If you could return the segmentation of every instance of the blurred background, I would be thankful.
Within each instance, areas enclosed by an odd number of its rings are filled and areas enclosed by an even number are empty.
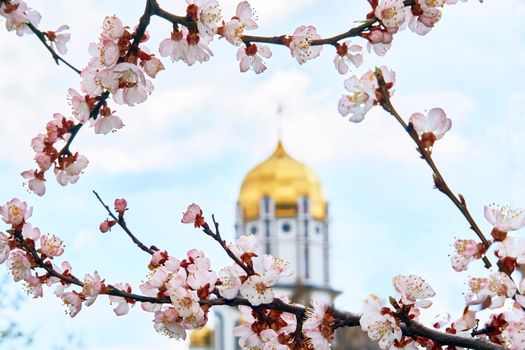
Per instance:
[[[466,273],[454,273],[449,264],[454,238],[476,238],[459,212],[433,186],[431,172],[418,157],[411,140],[389,115],[375,107],[360,124],[352,124],[338,114],[337,105],[346,77],[338,74],[333,66],[334,48],[325,46],[319,58],[299,66],[285,47],[272,47],[273,57],[267,61],[268,71],[257,77],[252,71],[241,75],[235,56],[237,49],[217,38],[211,45],[214,55],[209,62],[190,67],[164,59],[166,69],[154,79],[155,90],[146,102],[133,108],[109,103],[126,124],[122,130],[106,136],[95,135],[92,129],[82,129],[72,149],[86,155],[91,162],[77,184],[63,188],[49,175],[46,194],[42,199],[26,191],[19,173],[34,166],[30,141],[56,112],[71,114],[66,98],[68,88],[79,88],[79,77],[64,66],[57,66],[35,36],[20,37],[0,29],[0,180],[0,197],[3,203],[16,196],[35,207],[30,222],[44,232],[57,234],[67,242],[63,259],[70,261],[78,277],[96,270],[110,283],[129,282],[136,288],[146,278],[148,259],[118,228],[101,235],[97,226],[107,215],[90,191],[95,190],[109,203],[119,196],[128,199],[127,223],[144,243],[156,245],[179,257],[194,246],[205,251],[217,270],[231,262],[215,243],[193,228],[179,223],[181,214],[189,203],[198,202],[208,216],[214,213],[227,240],[234,237],[235,208],[241,184],[248,171],[271,154],[277,144],[279,127],[287,152],[317,173],[329,204],[333,287],[344,292],[336,300],[336,306],[357,313],[369,292],[385,298],[395,293],[390,281],[395,274],[419,274],[437,290],[433,307],[423,315],[427,320],[444,311],[460,316],[467,277],[486,273],[479,262]],[[519,207],[525,206],[525,106],[525,90],[521,81],[525,73],[525,5],[521,0],[470,2],[447,7],[438,26],[423,38],[407,30],[395,36],[393,47],[384,58],[366,53],[363,65],[353,72],[360,74],[376,65],[386,65],[397,73],[393,102],[404,117],[441,106],[453,121],[452,130],[436,144],[433,155],[452,189],[463,194],[475,219],[487,235],[492,227],[483,219],[483,205],[494,202]],[[70,320],[61,302],[48,289],[43,300],[33,300],[7,277],[0,285],[2,293],[8,293],[1,310],[4,329],[13,322],[23,334],[12,342],[0,343],[1,349],[71,349],[104,350],[187,349],[187,343],[171,340],[154,332],[151,315],[136,307],[126,316],[116,317],[105,297]],[[322,37],[342,33],[364,18],[369,9],[366,1],[250,0],[257,12],[259,28],[250,35],[289,35],[301,24],[314,24]],[[28,3],[42,14],[40,30],[53,30],[68,23],[72,37],[66,59],[81,68],[88,60],[87,44],[98,40],[103,16],[117,14],[126,25],[135,26],[143,10],[142,1],[44,1]],[[155,53],[161,40],[169,36],[172,25],[154,17],[148,29],[152,40],[146,45]],[[221,1],[224,19],[234,16],[236,1]],[[162,7],[183,14],[185,2],[160,1]],[[352,42],[366,46],[366,42],[355,38]]]

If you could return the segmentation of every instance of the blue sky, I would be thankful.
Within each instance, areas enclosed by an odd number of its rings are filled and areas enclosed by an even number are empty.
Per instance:
[[[445,309],[457,313],[461,310],[466,277],[486,272],[479,266],[468,273],[458,274],[451,270],[448,257],[454,237],[474,238],[465,221],[443,195],[432,189],[431,172],[418,158],[413,145],[393,119],[376,108],[359,124],[349,123],[336,112],[344,80],[333,68],[334,49],[325,46],[319,58],[300,67],[285,48],[275,46],[265,74],[239,73],[235,56],[236,50],[223,40],[215,40],[211,47],[215,55],[209,63],[189,67],[164,61],[166,68],[154,81],[155,90],[146,103],[133,108],[112,104],[127,126],[116,134],[97,136],[90,130],[82,130],[73,147],[90,158],[90,165],[78,184],[62,188],[50,178],[44,199],[25,192],[19,173],[33,166],[30,142],[55,112],[69,113],[66,97],[68,87],[78,87],[78,77],[63,66],[57,67],[34,36],[21,37],[1,29],[0,40],[4,55],[0,56],[0,99],[3,111],[0,120],[0,197],[4,202],[17,195],[34,206],[33,224],[63,237],[67,244],[65,255],[78,275],[97,270],[111,283],[127,281],[137,286],[145,277],[148,257],[134,247],[118,229],[104,236],[96,230],[105,213],[90,191],[97,190],[108,203],[117,197],[127,197],[130,208],[128,222],[145,244],[155,244],[181,257],[192,246],[206,250],[217,269],[229,263],[224,254],[207,238],[179,222],[179,215],[189,203],[196,202],[219,219],[226,238],[233,238],[234,206],[244,174],[273,151],[277,138],[277,105],[283,105],[283,142],[291,155],[312,167],[320,178],[331,207],[332,267],[335,287],[344,291],[337,305],[356,312],[367,294],[392,295],[391,278],[397,274],[416,273],[426,278],[437,292],[430,317]],[[383,63],[398,73],[393,101],[404,116],[441,106],[453,120],[452,130],[435,146],[434,157],[453,190],[463,194],[481,228],[488,233],[490,228],[483,218],[483,205],[494,202],[520,207],[525,206],[524,116],[525,36],[525,3],[519,0],[477,2],[473,0],[446,8],[440,24],[424,38],[406,30],[395,37],[394,45],[385,58],[367,54],[358,74]],[[88,350],[185,349],[184,345],[165,338],[153,330],[150,316],[137,308],[124,317],[116,318],[104,297],[71,321],[65,314],[60,301],[50,295],[42,300],[26,300],[22,309],[13,316],[29,329],[36,329],[39,346],[49,347],[53,338],[72,330],[80,334]],[[253,33],[262,35],[289,34],[300,24],[314,24],[323,37],[342,32],[367,13],[366,1],[335,1],[303,0],[290,2],[254,0],[260,29]],[[65,23],[70,24],[72,37],[67,58],[80,67],[88,61],[87,44],[97,40],[104,15],[119,14],[125,23],[134,26],[144,7],[140,2],[45,1],[32,4],[43,14],[41,29],[54,29]],[[152,38],[148,48],[156,52],[159,42],[169,34],[170,25],[154,18],[149,30]],[[223,16],[233,15],[235,3],[230,0],[224,3]],[[185,8],[165,1],[160,4],[174,10]]]

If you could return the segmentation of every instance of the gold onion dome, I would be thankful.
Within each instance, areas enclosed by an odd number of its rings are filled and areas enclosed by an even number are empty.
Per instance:
[[[190,346],[193,347],[208,347],[212,345],[213,331],[212,329],[206,326],[202,328],[195,330],[190,333]]]
[[[242,184],[238,201],[245,221],[258,219],[260,200],[267,195],[275,202],[275,217],[293,217],[297,215],[297,201],[304,196],[310,199],[310,213],[313,218],[320,220],[326,220],[326,211],[327,203],[323,193],[320,180],[311,169],[289,156],[280,140],[275,150],[269,158],[252,169],[246,176]]]

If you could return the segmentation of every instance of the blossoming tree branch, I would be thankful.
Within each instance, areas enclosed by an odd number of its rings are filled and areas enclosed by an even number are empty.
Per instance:
[[[358,76],[351,73],[344,82],[345,92],[339,100],[338,111],[352,122],[361,122],[369,111],[377,105],[394,117],[408,137],[412,139],[420,156],[432,171],[435,188],[451,200],[478,239],[459,239],[454,242],[455,253],[451,257],[452,268],[458,272],[467,270],[470,263],[479,263],[487,268],[487,275],[469,278],[464,311],[455,317],[448,316],[429,325],[421,324],[418,316],[431,305],[435,293],[430,284],[417,275],[394,276],[392,280],[395,293],[386,304],[373,294],[364,301],[363,309],[352,313],[315,301],[310,306],[291,303],[287,296],[276,295],[272,288],[280,278],[293,274],[288,262],[278,257],[256,254],[256,238],[246,233],[229,243],[223,239],[216,219],[206,220],[202,209],[195,203],[189,205],[181,219],[182,223],[191,224],[218,243],[232,262],[216,273],[202,250],[190,249],[185,257],[176,257],[156,245],[145,245],[126,223],[128,204],[124,198],[116,199],[112,208],[94,193],[109,215],[99,226],[101,233],[118,226],[146,256],[148,279],[137,288],[129,284],[106,281],[98,271],[82,274],[75,273],[69,261],[59,259],[65,254],[63,241],[56,235],[44,234],[29,222],[33,208],[19,198],[13,198],[0,208],[0,215],[7,227],[0,235],[0,263],[6,263],[15,281],[26,284],[34,298],[43,297],[44,287],[54,288],[54,294],[63,301],[71,318],[106,294],[116,315],[123,316],[138,302],[143,311],[152,314],[154,328],[161,333],[177,339],[185,339],[187,331],[205,326],[212,307],[222,305],[239,308],[245,322],[235,329],[241,347],[248,349],[328,349],[334,338],[334,330],[343,327],[359,327],[383,349],[523,349],[525,345],[525,283],[518,271],[525,262],[525,245],[511,233],[525,226],[524,211],[491,205],[484,208],[485,217],[495,228],[486,236],[473,218],[464,197],[451,189],[432,157],[432,150],[451,128],[452,122],[442,108],[434,107],[426,114],[416,112],[407,118],[399,114],[390,99],[396,74],[383,65]],[[77,182],[88,163],[87,157],[73,150],[75,139],[86,125],[97,134],[105,134],[123,128],[122,118],[116,115],[111,104],[125,104],[131,106],[145,102],[154,89],[152,79],[165,68],[164,63],[146,47],[151,16],[157,16],[173,24],[173,29],[159,45],[158,55],[188,64],[208,62],[213,55],[210,45],[218,36],[237,48],[236,56],[241,72],[253,71],[258,75],[267,69],[266,60],[273,56],[269,44],[287,47],[293,59],[302,64],[319,56],[324,46],[332,46],[334,68],[343,76],[363,63],[362,44],[379,56],[386,55],[397,33],[407,28],[422,36],[434,28],[441,17],[443,7],[456,4],[459,0],[368,0],[370,12],[363,15],[361,24],[332,37],[321,38],[313,25],[302,25],[291,34],[265,37],[244,34],[257,28],[252,9],[247,1],[240,2],[229,20],[223,17],[217,0],[187,0],[186,14],[175,15],[161,8],[156,0],[146,0],[144,12],[136,26],[126,26],[116,15],[103,18],[101,36],[87,47],[92,59],[80,70],[64,58],[70,36],[67,24],[55,30],[39,30],[40,14],[21,0],[0,0],[0,13],[9,31],[16,31],[16,35],[35,34],[57,64],[61,63],[80,75],[79,87],[68,89],[71,111],[65,115],[57,112],[31,143],[37,168],[21,172],[30,190],[40,196],[44,196],[46,181],[52,169],[58,183],[64,186]],[[480,310],[491,312],[487,318],[479,316]]]

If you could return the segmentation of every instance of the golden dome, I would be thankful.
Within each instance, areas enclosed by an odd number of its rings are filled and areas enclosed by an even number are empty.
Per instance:
[[[190,333],[190,347],[208,347],[212,345],[213,331],[212,329],[206,326],[202,328],[195,330]]]
[[[243,213],[243,217],[245,221],[259,218],[259,210],[260,200],[267,195],[275,202],[275,217],[292,217],[297,215],[297,202],[300,197],[307,196],[310,200],[310,213],[313,218],[320,220],[326,220],[326,211],[327,203],[323,193],[321,184],[316,174],[305,165],[297,161],[288,155],[280,140],[272,155],[266,160],[258,165],[249,172],[242,183],[238,201]]]

